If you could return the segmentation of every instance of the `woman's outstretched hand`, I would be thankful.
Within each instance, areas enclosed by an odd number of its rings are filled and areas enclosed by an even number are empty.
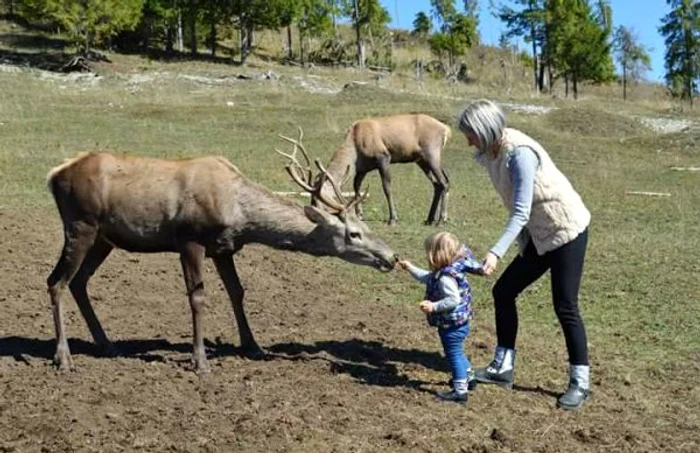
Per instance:
[[[487,276],[492,275],[496,270],[498,264],[499,258],[493,252],[489,252],[484,260],[482,264],[483,274]]]

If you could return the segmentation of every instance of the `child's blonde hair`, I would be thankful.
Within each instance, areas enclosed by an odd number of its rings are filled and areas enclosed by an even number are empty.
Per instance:
[[[462,249],[462,245],[458,238],[453,234],[448,232],[438,232],[428,236],[425,240],[424,245],[430,269],[435,271],[444,267],[455,261],[460,254]]]

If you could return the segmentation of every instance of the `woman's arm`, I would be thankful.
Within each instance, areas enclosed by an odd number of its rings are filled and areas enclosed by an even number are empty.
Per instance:
[[[514,200],[511,215],[506,224],[503,234],[490,251],[500,259],[503,256],[525,226],[529,220],[533,197],[535,174],[539,164],[539,160],[535,152],[527,147],[519,147],[512,152],[508,164],[514,192]]]

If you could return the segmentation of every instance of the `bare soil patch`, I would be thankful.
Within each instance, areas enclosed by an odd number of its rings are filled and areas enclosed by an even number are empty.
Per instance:
[[[68,331],[77,371],[59,374],[50,364],[54,349],[52,320],[44,282],[58,255],[62,239],[57,215],[51,211],[0,212],[1,251],[0,279],[0,452],[113,452],[350,451],[549,452],[572,451],[698,451],[697,420],[675,403],[694,387],[691,379],[698,371],[675,375],[679,379],[658,387],[619,377],[616,370],[602,366],[603,357],[595,358],[595,395],[582,413],[565,413],[555,408],[556,392],[564,387],[565,374],[546,351],[525,350],[516,390],[509,392],[485,386],[479,387],[466,406],[437,402],[432,392],[443,388],[448,377],[434,331],[428,328],[414,306],[382,304],[382,286],[370,300],[358,300],[352,284],[338,279],[335,270],[349,264],[254,246],[244,249],[237,260],[244,285],[249,320],[259,343],[270,353],[267,360],[253,361],[243,358],[236,347],[238,340],[228,301],[210,265],[206,282],[209,303],[205,326],[213,372],[200,377],[190,371],[191,320],[176,255],[113,254],[92,280],[90,289],[99,318],[123,354],[115,358],[99,357],[72,299],[66,296]],[[474,363],[486,363],[493,337],[489,322],[482,320],[467,345]]]

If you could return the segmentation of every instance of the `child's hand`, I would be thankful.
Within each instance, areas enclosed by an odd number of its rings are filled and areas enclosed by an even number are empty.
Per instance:
[[[397,263],[398,266],[405,270],[411,265],[410,261],[406,260],[398,260]]]
[[[420,303],[420,308],[424,313],[428,314],[433,312],[433,305],[431,301],[425,300],[421,302]]]

